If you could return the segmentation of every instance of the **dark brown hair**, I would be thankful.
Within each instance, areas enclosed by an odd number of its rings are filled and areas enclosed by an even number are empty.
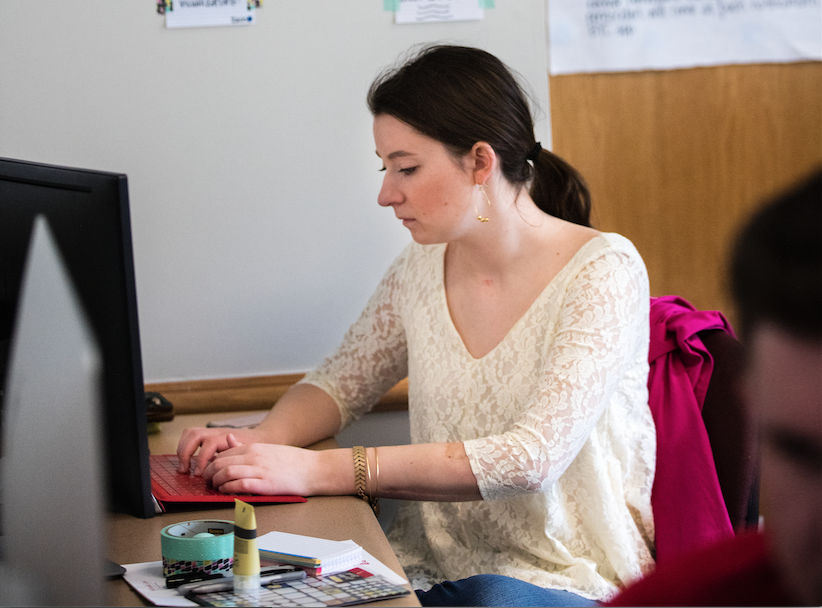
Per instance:
[[[733,295],[739,309],[741,334],[748,336],[759,323],[770,322],[801,338],[822,340],[822,169],[819,169],[796,186],[759,210],[744,228],[736,241],[731,260],[731,284]]]
[[[373,115],[390,115],[443,144],[455,157],[465,156],[478,141],[488,142],[499,158],[502,173],[513,186],[523,187],[531,180],[530,195],[539,208],[556,217],[590,227],[590,196],[584,180],[576,170],[558,156],[544,149],[533,160],[533,169],[527,161],[536,146],[532,116],[525,92],[511,71],[496,57],[480,49],[447,45],[428,46],[402,65],[382,73],[371,86],[367,98],[369,108]]]

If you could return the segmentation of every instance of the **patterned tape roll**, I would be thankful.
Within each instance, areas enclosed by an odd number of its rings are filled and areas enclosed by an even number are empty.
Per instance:
[[[208,574],[228,572],[232,569],[234,540],[234,525],[232,521],[212,520],[197,520],[181,522],[167,526],[161,530],[161,547],[163,562],[163,572],[165,577],[181,574],[198,573]]]

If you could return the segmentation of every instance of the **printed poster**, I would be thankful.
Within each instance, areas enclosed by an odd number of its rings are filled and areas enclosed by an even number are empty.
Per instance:
[[[672,69],[725,64],[786,62],[822,59],[822,0],[548,0],[549,61],[551,74]]]

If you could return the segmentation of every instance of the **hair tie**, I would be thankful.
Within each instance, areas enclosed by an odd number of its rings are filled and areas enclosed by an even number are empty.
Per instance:
[[[538,156],[542,150],[541,143],[537,141],[535,145],[526,157],[526,160],[535,161]]]

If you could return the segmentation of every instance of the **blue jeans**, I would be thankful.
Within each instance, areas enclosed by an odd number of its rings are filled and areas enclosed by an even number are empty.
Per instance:
[[[479,606],[496,607],[511,606],[534,607],[573,606],[599,606],[597,602],[567,591],[544,588],[513,578],[500,575],[487,574],[473,576],[457,581],[449,581],[434,585],[430,591],[415,591],[422,606]]]

